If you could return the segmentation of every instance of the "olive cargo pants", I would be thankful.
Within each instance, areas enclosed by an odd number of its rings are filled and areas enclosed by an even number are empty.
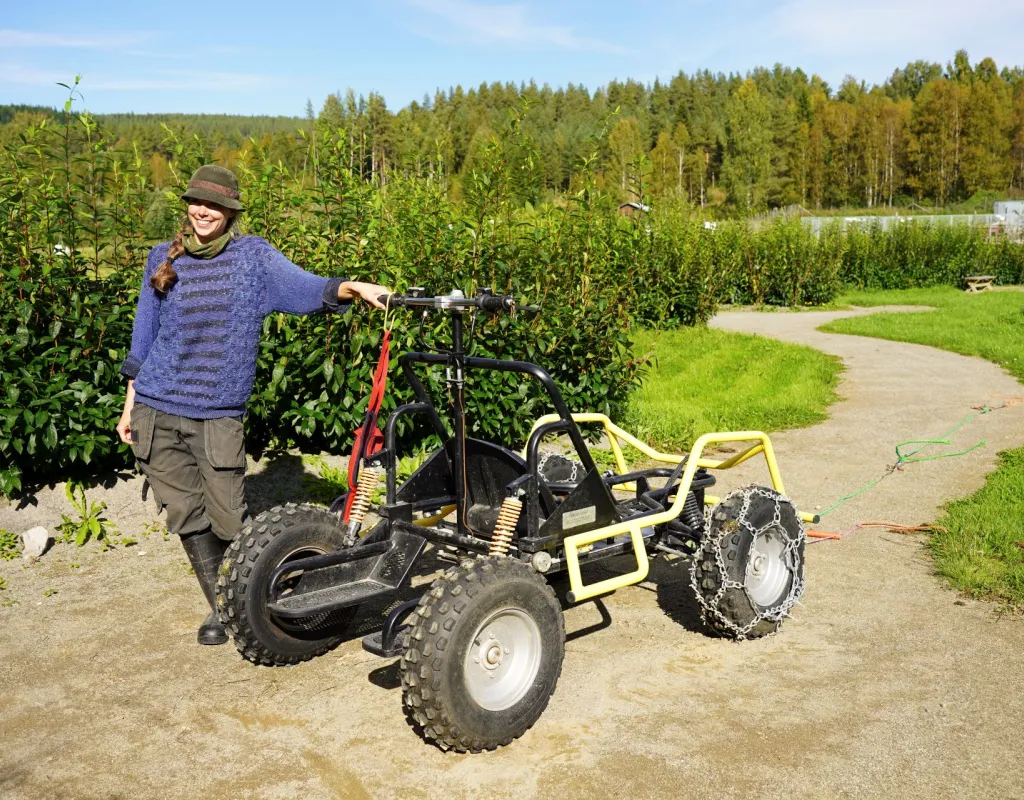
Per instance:
[[[248,517],[244,493],[245,461],[243,427],[241,418],[233,417],[199,420],[165,413],[137,401],[131,413],[132,448],[142,471],[148,479],[159,506],[167,509],[167,529],[173,534],[186,535],[211,530],[220,538],[229,542],[239,533]]]

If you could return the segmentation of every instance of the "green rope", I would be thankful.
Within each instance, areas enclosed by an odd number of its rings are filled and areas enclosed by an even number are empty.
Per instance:
[[[936,444],[951,444],[949,436],[979,416],[989,413],[994,409],[985,406],[978,414],[970,414],[959,423],[936,439],[910,440],[897,444],[895,448],[897,461],[886,473],[857,490],[842,497],[833,504],[817,515],[823,517],[833,511],[845,502],[865,492],[874,487],[903,464],[929,461],[945,458],[962,456],[986,445],[988,441],[984,440],[962,451],[915,458],[917,454]],[[919,443],[921,447],[906,453],[901,452],[902,447]]]
[[[909,457],[914,454],[905,454],[900,453],[900,448],[907,444],[924,443],[926,446],[912,452],[916,453],[920,452],[932,444],[951,444],[950,439],[936,439],[934,440],[911,440],[902,443],[896,446],[896,451],[898,458],[897,467],[905,463],[911,463],[928,461],[951,457],[961,456],[971,452],[976,449],[986,445],[988,441],[982,440],[973,446],[962,451],[918,458]]]
[[[883,476],[871,482],[863,487],[852,493],[842,497],[836,502],[823,511],[818,514],[819,518],[823,517],[838,507],[844,502],[865,492],[879,483],[885,476]]]

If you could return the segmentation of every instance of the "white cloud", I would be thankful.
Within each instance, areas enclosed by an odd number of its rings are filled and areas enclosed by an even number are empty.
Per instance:
[[[177,70],[160,70],[145,76],[119,77],[83,75],[78,88],[84,93],[91,91],[188,90],[217,91],[261,88],[279,84],[282,79],[255,74]],[[51,86],[59,82],[71,84],[68,74],[17,63],[0,63],[0,84],[45,85]]]
[[[728,14],[728,24],[706,24],[696,36],[694,28],[656,26],[661,32],[650,37],[647,50],[652,71],[664,78],[683,68],[745,72],[757,66],[769,68],[777,63],[820,75],[836,88],[847,74],[871,84],[884,82],[895,69],[918,59],[946,64],[960,48],[967,50],[973,63],[990,56],[1000,67],[1021,64],[1020,30],[1024,30],[1024,0],[1004,0],[987,15],[959,0],[862,0],[858,4],[843,0],[780,0],[769,3],[739,0],[739,7]],[[726,17],[725,13],[715,10],[715,17]]]
[[[73,48],[98,49],[119,48],[129,44],[134,44],[149,38],[150,34],[142,33],[124,32],[102,35],[73,35],[5,29],[0,29],[0,47],[43,48]]]
[[[10,63],[0,63],[0,84],[45,85],[53,85],[59,82],[71,84],[75,76],[56,71],[40,69],[26,64]]]
[[[1008,35],[1019,42],[1019,27],[1012,22],[1014,17],[1020,19],[1024,4],[1021,0],[1007,0],[992,8],[993,15],[980,15],[976,7],[958,0],[867,0],[854,4],[844,0],[787,0],[773,10],[767,19],[766,38],[776,37],[798,48],[800,52],[836,56],[864,56],[879,52],[906,51],[910,61],[921,48],[932,46],[957,48],[970,37],[983,32],[995,42]]]
[[[481,4],[460,0],[410,0],[411,4],[440,17],[460,35],[426,34],[449,42],[468,39],[478,44],[504,44],[524,48],[546,47],[574,51],[594,51],[623,54],[629,52],[624,47],[601,39],[577,35],[572,27],[536,23],[529,18],[527,7],[520,4]]]

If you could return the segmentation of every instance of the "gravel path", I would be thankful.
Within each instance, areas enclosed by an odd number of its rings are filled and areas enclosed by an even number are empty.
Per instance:
[[[0,796],[7,798],[95,798],[492,797],[1024,798],[1024,765],[1019,756],[1024,724],[1024,622],[941,587],[919,538],[866,530],[808,547],[808,589],[798,613],[775,638],[737,644],[704,636],[683,590],[686,567],[657,561],[650,581],[566,613],[570,638],[559,688],[537,725],[509,748],[477,756],[446,754],[422,742],[404,720],[395,666],[363,652],[356,638],[312,663],[289,669],[255,669],[228,647],[199,649],[193,642],[203,603],[179,546],[156,535],[110,553],[58,547],[32,568],[0,561],[0,574],[18,605],[0,609]],[[941,434],[999,394],[1022,395],[1024,388],[990,363],[914,345],[819,333],[816,325],[854,312],[774,314],[738,312],[717,316],[715,326],[800,342],[840,356],[846,364],[839,401],[825,424],[773,436],[788,491],[806,511],[824,507],[878,476],[894,461],[894,443]],[[954,449],[989,442],[965,457],[910,465],[824,518],[820,528],[842,530],[869,518],[911,524],[935,519],[943,502],[977,490],[1000,449],[1024,444],[1024,404],[976,418],[953,436]],[[288,457],[257,466],[249,487],[258,510],[295,493],[302,462]],[[139,502],[137,479],[89,492],[110,503],[109,515],[126,534],[137,535],[153,510]],[[40,493],[35,508],[0,508],[0,526],[19,531],[39,522],[53,528],[65,503],[61,486]],[[755,467],[721,482],[765,480]]]

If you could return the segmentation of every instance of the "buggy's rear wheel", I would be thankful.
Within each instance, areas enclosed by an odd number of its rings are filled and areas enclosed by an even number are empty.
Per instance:
[[[530,728],[543,712],[556,685],[564,656],[565,627],[561,609],[548,583],[528,565],[510,558],[488,557],[463,562],[435,581],[411,618],[400,665],[405,703],[415,722],[444,749],[477,752],[507,744]]]
[[[218,578],[217,604],[220,620],[227,628],[239,652],[253,663],[275,666],[295,664],[326,652],[338,644],[356,612],[354,607],[298,619],[281,619],[269,611],[267,604],[271,591],[280,596],[286,595],[295,577],[283,572],[275,586],[270,586],[270,578],[278,567],[292,561],[338,550],[344,547],[345,528],[338,518],[320,507],[290,504],[261,513],[234,539],[224,557]]]
[[[549,483],[558,483],[576,485],[583,479],[585,472],[583,465],[578,461],[553,452],[542,457],[538,466],[541,477]]]
[[[804,590],[804,527],[794,504],[774,490],[758,486],[749,486],[731,494],[715,509],[709,529],[691,563],[691,584],[701,605],[704,620],[712,629],[726,637],[740,639],[761,637],[776,632]]]

